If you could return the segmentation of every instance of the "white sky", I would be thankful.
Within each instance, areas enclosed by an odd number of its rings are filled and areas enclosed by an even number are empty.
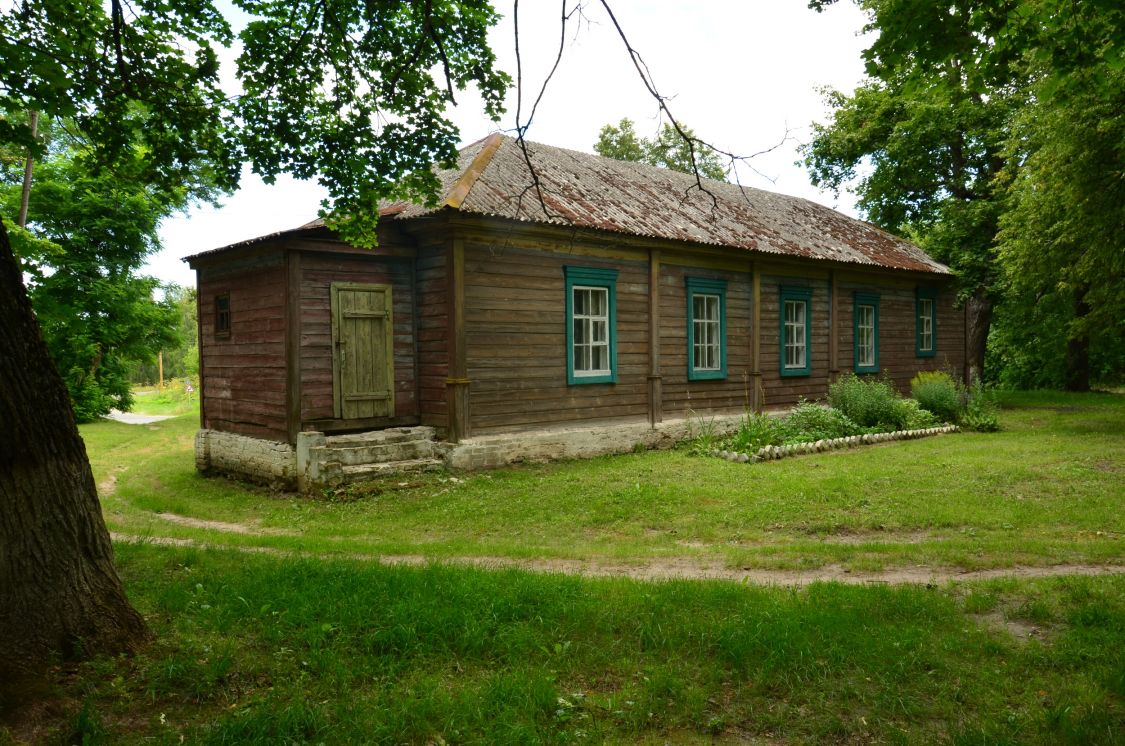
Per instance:
[[[841,3],[820,14],[807,9],[805,0],[613,0],[610,4],[633,47],[642,55],[660,92],[671,99],[670,108],[679,121],[693,128],[698,136],[720,148],[741,155],[772,148],[789,131],[790,140],[773,152],[756,158],[752,165],[770,179],[743,169],[739,179],[747,185],[805,197],[855,215],[851,194],[835,196],[812,188],[804,168],[795,164],[798,144],[809,139],[809,122],[826,120],[827,112],[818,89],[825,86],[851,92],[864,76],[860,52],[869,44],[859,33],[865,18],[852,3]],[[639,135],[651,136],[659,129],[658,109],[637,74],[614,27],[597,0],[590,1],[580,30],[571,23],[563,58],[526,137],[531,141],[591,152],[601,126],[627,117],[635,121]],[[142,271],[164,280],[192,287],[195,275],[180,259],[184,256],[299,225],[315,217],[324,192],[315,184],[286,178],[269,187],[245,171],[241,189],[217,208],[204,205],[163,223],[160,233],[164,248]],[[538,92],[558,49],[560,1],[523,0],[520,9],[520,31],[526,107]],[[466,145],[496,130],[514,128],[515,90],[510,94],[509,111],[497,125],[486,118],[473,91],[458,94],[459,106],[451,112]],[[516,77],[510,0],[497,0],[496,7],[506,16],[489,36],[501,67]]]

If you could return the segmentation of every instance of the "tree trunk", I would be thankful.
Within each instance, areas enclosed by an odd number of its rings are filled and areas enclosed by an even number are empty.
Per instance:
[[[992,301],[984,290],[979,289],[967,300],[966,359],[966,364],[968,375],[967,384],[983,379],[985,354],[992,315]]]
[[[1089,350],[1090,342],[1088,333],[1083,331],[1077,336],[1069,336],[1067,343],[1065,378],[1064,384],[1067,391],[1080,392],[1090,391]],[[1079,288],[1075,301],[1074,322],[1083,330],[1082,320],[1090,313],[1090,306],[1085,300],[1086,288]]]
[[[0,703],[20,694],[23,686],[51,663],[79,655],[127,650],[149,636],[145,623],[126,598],[114,564],[111,541],[103,519],[89,462],[75,423],[65,386],[51,359],[26,294],[5,226],[0,220]]]

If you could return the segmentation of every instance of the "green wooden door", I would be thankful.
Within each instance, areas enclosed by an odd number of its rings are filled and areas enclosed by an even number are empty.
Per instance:
[[[390,286],[334,283],[331,288],[333,351],[333,371],[336,418],[361,419],[394,416],[394,394],[392,294]]]

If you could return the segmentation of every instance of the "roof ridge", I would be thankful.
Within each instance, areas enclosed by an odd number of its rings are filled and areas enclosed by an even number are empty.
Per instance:
[[[469,166],[455,182],[442,204],[453,209],[459,209],[473,187],[503,142],[503,135],[496,131],[484,139],[482,147]]]

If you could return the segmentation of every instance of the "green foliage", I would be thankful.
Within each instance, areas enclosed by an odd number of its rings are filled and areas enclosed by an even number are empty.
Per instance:
[[[960,419],[960,423],[964,428],[981,432],[997,432],[1000,428],[998,413],[998,407],[995,396],[987,386],[977,381],[972,384],[967,393],[964,410]]]
[[[913,399],[897,398],[895,404],[895,417],[897,422],[902,422],[899,429],[912,430],[933,427],[943,422],[930,411],[921,407],[919,403]]]
[[[998,303],[988,355],[990,379],[1016,385],[1061,386],[1082,390],[1091,380],[1113,382],[1125,367],[1125,252],[1121,251],[1121,227],[1125,222],[1125,116],[1125,42],[1125,5],[1103,2],[1074,4],[1063,0],[1006,0],[996,3],[862,0],[875,40],[864,53],[870,79],[852,94],[827,93],[834,115],[829,126],[814,125],[814,137],[803,153],[814,182],[838,190],[850,183],[859,196],[859,206],[873,222],[911,238],[957,272],[963,295]],[[819,10],[831,2],[815,0],[810,4]],[[987,324],[988,314],[974,311]]]
[[[948,373],[940,371],[924,371],[917,374],[911,381],[911,395],[920,406],[934,415],[941,421],[955,423],[959,421],[964,402],[964,394],[959,383]]]
[[[809,442],[825,439],[844,437],[861,433],[863,429],[839,409],[823,406],[814,402],[801,401],[784,419],[781,427],[783,444],[791,444]]]
[[[438,185],[430,164],[454,162],[460,137],[446,112],[458,92],[475,83],[487,114],[498,118],[510,77],[497,69],[486,35],[499,16],[484,0],[362,3],[250,0],[238,3],[238,12],[247,22],[237,35],[239,96],[230,97],[220,88],[220,48],[236,41],[227,18],[210,0],[176,0],[131,5],[128,12],[109,15],[116,4],[63,4],[50,0],[28,0],[0,14],[1,111],[38,110],[47,121],[70,118],[89,144],[88,160],[103,165],[138,159],[145,184],[172,186],[205,178],[225,190],[236,186],[243,162],[270,182],[280,173],[318,180],[330,193],[323,210],[349,241],[372,245],[379,200],[402,199],[433,203]],[[0,118],[0,144],[43,149],[32,142],[29,129],[21,119]]]
[[[652,139],[637,136],[634,123],[629,118],[623,118],[616,126],[607,124],[600,130],[598,140],[594,145],[594,150],[600,155],[614,159],[641,163],[691,174],[697,171],[701,176],[721,181],[726,179],[726,170],[719,155],[696,136],[691,128],[684,128],[686,139],[670,124],[663,124],[658,135]]]
[[[785,429],[781,420],[763,413],[747,412],[740,422],[738,430],[723,442],[725,448],[741,453],[753,453],[767,445],[778,445],[783,442],[785,435]]]
[[[163,288],[165,302],[175,307],[178,317],[177,332],[178,342],[163,349],[163,368],[165,381],[177,380],[182,387],[183,379],[190,379],[198,386],[199,361],[197,311],[197,292],[195,288],[183,288],[177,285],[171,285]],[[147,359],[133,367],[129,378],[134,384],[151,385],[158,383],[159,367],[155,359]]]
[[[903,429],[909,413],[895,402],[899,401],[892,384],[888,380],[866,377],[861,378],[849,372],[829,386],[828,402],[834,408],[839,410],[847,417],[862,428],[888,428],[894,430]]]
[[[51,141],[47,157],[38,164],[30,201],[28,231],[15,231],[22,267],[28,279],[28,291],[49,351],[66,384],[79,423],[105,415],[112,408],[130,408],[130,372],[138,360],[152,359],[158,349],[176,342],[176,309],[172,300],[154,301],[158,281],[135,274],[148,255],[158,249],[157,229],[160,220],[182,206],[189,197],[189,189],[161,190],[139,182],[139,164],[92,172],[80,146],[64,135]],[[21,165],[9,162],[0,171],[0,213],[14,215],[20,199]],[[197,186],[195,193],[206,192],[206,187]]]

